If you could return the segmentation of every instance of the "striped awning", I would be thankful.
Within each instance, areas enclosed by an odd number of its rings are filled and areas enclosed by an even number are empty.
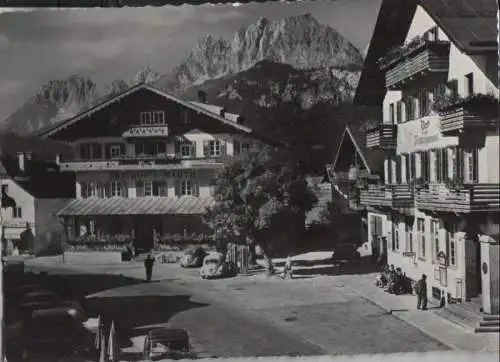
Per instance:
[[[180,196],[182,197],[151,197],[129,198],[118,197],[106,198],[99,198],[93,197],[73,200],[54,215],[58,216],[83,216],[128,215],[200,215],[206,213],[206,208],[212,205],[215,200],[211,197]]]

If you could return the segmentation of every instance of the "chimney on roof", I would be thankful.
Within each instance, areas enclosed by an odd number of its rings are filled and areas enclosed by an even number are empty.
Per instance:
[[[200,103],[205,103],[207,102],[206,97],[207,99],[207,95],[205,91],[201,90],[199,90],[198,93],[198,99]]]
[[[244,117],[242,116],[238,116],[236,122],[238,123],[236,124],[244,125],[245,121]]]

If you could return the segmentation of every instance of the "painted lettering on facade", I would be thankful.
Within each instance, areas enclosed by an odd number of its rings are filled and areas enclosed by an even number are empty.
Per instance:
[[[429,150],[436,148],[441,148],[458,145],[458,138],[454,137],[443,137],[441,134],[439,116],[434,115],[403,123],[398,125],[397,144],[397,152],[398,154]]]

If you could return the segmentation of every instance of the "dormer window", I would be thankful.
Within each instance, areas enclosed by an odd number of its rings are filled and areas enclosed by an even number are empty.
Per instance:
[[[148,111],[146,112],[141,112],[140,115],[140,124],[143,125],[164,125],[165,123],[165,112],[163,111]]]

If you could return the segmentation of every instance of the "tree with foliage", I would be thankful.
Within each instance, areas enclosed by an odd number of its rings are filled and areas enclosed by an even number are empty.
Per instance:
[[[205,222],[214,232],[218,247],[223,252],[229,242],[242,244],[247,242],[251,247],[251,255],[255,258],[255,244],[260,245],[270,269],[272,269],[270,254],[290,246],[301,236],[304,229],[305,217],[306,212],[312,209],[317,200],[300,171],[299,167],[293,160],[287,150],[277,150],[270,147],[256,147],[229,160],[223,168],[217,172],[214,181],[214,189],[215,203],[207,212],[204,218]]]

